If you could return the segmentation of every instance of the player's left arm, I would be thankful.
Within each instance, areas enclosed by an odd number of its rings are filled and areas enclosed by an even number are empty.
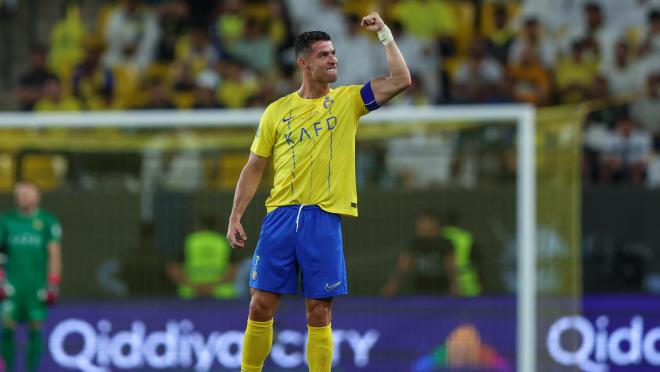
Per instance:
[[[391,32],[378,13],[374,12],[362,18],[361,25],[370,31],[377,32],[380,40],[384,45],[389,73],[389,76],[375,78],[370,81],[371,89],[377,105],[381,106],[389,100],[410,86],[411,82],[411,76],[407,66],[405,60],[394,39]]]
[[[53,278],[61,278],[62,268],[62,246],[60,242],[53,241],[48,244],[49,261],[48,262],[48,275],[50,281],[52,277]],[[59,279],[58,282],[59,285]]]
[[[62,246],[61,242],[62,234],[61,226],[57,220],[54,220],[49,228],[48,245],[47,244],[48,256],[48,281],[44,301],[49,304],[54,304],[59,296],[59,286],[61,281],[62,269]]]

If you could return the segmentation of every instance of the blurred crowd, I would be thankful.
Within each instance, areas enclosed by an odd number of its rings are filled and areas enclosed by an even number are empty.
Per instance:
[[[410,0],[357,1],[353,0],[219,0],[213,1],[169,0],[120,0],[104,3],[97,12],[93,30],[84,21],[81,1],[67,1],[61,18],[52,28],[47,46],[34,46],[30,69],[20,76],[14,91],[20,110],[53,111],[124,109],[186,109],[262,107],[297,88],[299,80],[292,49],[294,36],[305,30],[322,29],[332,36],[340,64],[339,84],[360,84],[387,71],[384,52],[374,35],[360,29],[361,16],[377,9],[389,24],[413,74],[413,85],[391,105],[426,105],[433,104],[526,102],[543,106],[607,100],[593,110],[585,124],[585,180],[603,183],[623,182],[660,184],[660,163],[655,164],[653,154],[660,146],[660,0],[524,0],[520,1]]]

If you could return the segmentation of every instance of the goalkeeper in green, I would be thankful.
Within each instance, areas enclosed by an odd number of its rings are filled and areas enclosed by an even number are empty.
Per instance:
[[[15,333],[18,324],[27,324],[29,328],[29,335],[27,355],[27,371],[38,371],[42,347],[42,324],[46,315],[46,306],[54,303],[57,298],[62,265],[61,254],[61,228],[57,219],[51,214],[39,208],[40,193],[36,185],[30,182],[18,182],[14,190],[17,208],[0,216],[0,244],[3,253],[2,258],[3,264],[0,273],[0,297],[2,301],[1,313],[2,315],[1,352],[7,371],[14,371],[16,346]]]

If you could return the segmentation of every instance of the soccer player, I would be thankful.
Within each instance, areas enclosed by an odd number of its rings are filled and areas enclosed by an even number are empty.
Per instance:
[[[302,73],[302,84],[299,90],[276,101],[267,107],[260,121],[247,163],[243,169],[238,182],[228,228],[228,238],[233,248],[244,247],[247,237],[240,221],[247,206],[254,196],[269,157],[274,163],[274,185],[266,202],[267,212],[253,258],[250,276],[251,298],[246,332],[244,337],[241,372],[260,371],[270,351],[273,334],[273,318],[283,294],[296,294],[300,283],[306,302],[308,333],[306,353],[309,370],[314,372],[331,371],[333,348],[331,328],[331,305],[333,297],[348,294],[342,242],[340,215],[357,216],[358,207],[355,177],[355,138],[359,118],[383,104],[410,85],[411,79],[405,61],[388,28],[376,12],[363,17],[361,24],[368,30],[376,32],[385,49],[390,76],[374,78],[363,85],[329,87],[338,77],[338,60],[329,35],[320,31],[305,32],[296,38],[295,49],[297,63]]]
[[[18,182],[14,190],[17,208],[0,216],[0,238],[5,264],[0,273],[0,296],[3,300],[1,310],[3,326],[1,336],[1,352],[7,371],[13,371],[15,367],[15,354],[16,348],[15,331],[19,323],[28,323],[29,335],[27,355],[27,371],[38,371],[42,347],[42,324],[46,315],[46,306],[54,303],[57,297],[61,274],[61,227],[56,217],[39,208],[40,194],[36,185],[30,182]]]

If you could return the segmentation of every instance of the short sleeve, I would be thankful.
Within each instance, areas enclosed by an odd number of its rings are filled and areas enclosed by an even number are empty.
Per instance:
[[[62,230],[61,226],[59,222],[56,218],[52,217],[49,222],[47,228],[47,242],[49,243],[53,242],[60,243],[62,239]]]
[[[0,216],[0,252],[4,252],[7,248],[5,242],[6,237],[5,236],[6,233],[5,222],[4,216]]]
[[[276,122],[273,120],[272,111],[269,106],[263,114],[256,132],[250,151],[262,157],[271,157],[272,152],[275,141],[276,126]]]
[[[373,92],[371,88],[371,83],[370,81],[362,86],[357,85],[355,86],[351,86],[352,91],[354,92],[356,104],[356,111],[359,116],[362,116],[380,107],[376,101]]]

